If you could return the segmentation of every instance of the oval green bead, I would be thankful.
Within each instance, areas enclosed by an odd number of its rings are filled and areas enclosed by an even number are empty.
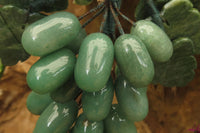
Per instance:
[[[69,102],[64,104],[53,102],[45,109],[39,118],[37,122],[34,130],[33,133],[66,133],[70,128],[76,119],[78,111],[78,107],[76,102],[75,101],[71,101]]]
[[[110,38],[106,35],[102,33],[94,33],[89,35],[84,39],[84,40],[79,51],[79,55],[76,63],[75,70],[75,80],[77,84],[81,89],[85,91],[92,92],[98,91],[104,87],[108,80],[110,75],[113,62],[114,55],[114,51],[113,44]]]
[[[26,103],[28,110],[32,113],[36,115],[40,115],[48,106],[49,104],[53,102],[53,101],[50,96],[51,95],[47,94],[41,95],[36,93],[32,91],[28,96],[27,99]]]
[[[153,79],[154,75],[154,66],[150,56],[144,44],[136,37],[130,34],[123,34],[125,35],[121,35],[115,42],[115,57],[119,68],[122,74],[134,87],[138,88],[145,87],[149,84],[150,84]]]
[[[103,121],[95,122],[94,120],[93,122],[89,121],[85,115],[83,114],[81,114],[78,118],[78,120],[77,120],[72,133],[103,133],[104,130]]]
[[[116,105],[113,105],[111,110],[108,116],[104,121],[104,131],[105,129],[104,133],[137,133],[137,130],[133,122],[130,121],[125,118],[124,117],[121,113],[120,110],[119,106],[115,104]]]
[[[76,54],[78,54],[80,47],[83,41],[87,35],[86,31],[84,30],[86,29],[81,29],[75,39],[69,43],[70,44],[65,47],[69,49]]]
[[[134,88],[134,87],[130,85],[130,83],[126,81],[124,77],[121,76],[120,78],[119,76],[116,82],[116,95],[118,103],[120,107],[121,111],[127,119],[131,120],[133,122],[137,121],[141,121],[147,116],[148,112],[148,99],[146,94],[147,88]]]
[[[113,86],[112,79],[110,78],[105,87],[100,90],[101,91],[95,92],[85,92],[84,90],[82,97],[82,103],[83,111],[87,118],[91,121],[100,121],[106,118],[107,114],[108,115],[111,108],[114,92]]]
[[[72,14],[68,12],[58,12],[60,13],[55,13],[37,21],[32,24],[26,28],[22,36],[22,44],[25,50],[30,54],[36,56],[42,56],[46,55],[63,47],[69,45],[70,42],[75,39],[79,32],[80,28],[80,24],[77,18]]]
[[[42,58],[35,63],[30,69],[27,75],[27,82],[29,87],[34,91],[39,94],[43,94],[48,93],[55,90],[61,86],[72,76],[75,64],[76,59],[75,56],[70,50],[66,49],[62,49],[60,50],[55,52],[49,55]]]
[[[171,41],[165,32],[158,26],[152,22],[147,20],[141,20],[137,22],[136,21],[136,26],[131,28],[131,34],[132,34],[138,37],[145,45],[152,59],[157,62],[165,62],[169,60],[173,53],[173,46]]]
[[[50,93],[51,98],[55,101],[60,103],[64,103],[74,99],[81,91],[76,84],[74,80],[70,80],[68,81],[62,86],[58,89],[57,89],[54,91]]]

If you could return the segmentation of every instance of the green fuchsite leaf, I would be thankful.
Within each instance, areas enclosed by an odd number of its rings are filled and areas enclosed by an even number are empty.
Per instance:
[[[75,125],[73,130],[72,133],[104,133],[103,130],[104,132],[104,128],[103,121],[99,121],[97,122],[93,121],[89,121],[83,112],[78,118]]]
[[[48,93],[57,89],[61,86],[72,76],[75,64],[76,59],[75,56],[70,50],[66,49],[62,49],[60,50],[55,52],[49,55],[42,58],[35,63],[30,69],[27,75],[27,82],[30,88],[37,93],[42,94]]]
[[[32,1],[30,0],[30,8],[31,12],[36,12],[43,11],[47,12],[58,11],[66,9],[68,6],[68,0],[34,0]]]
[[[155,63],[155,76],[153,82],[153,83],[157,84],[159,83],[167,87],[171,87],[175,86],[180,87],[187,85],[194,77],[195,74],[194,69],[196,69],[197,65],[195,57],[193,56],[194,54],[194,49],[192,41],[188,38],[179,38],[173,41],[174,48],[174,51],[173,55],[169,61],[164,63]]]
[[[76,119],[78,112],[78,107],[76,102],[75,101],[71,101],[66,103],[65,104],[53,102],[46,108],[40,116],[37,122],[34,130],[33,133],[67,133],[67,132],[70,128]]]
[[[200,31],[199,33],[200,25],[200,13],[197,9],[193,8],[193,4],[188,0],[172,0],[163,6],[162,17],[166,20],[165,27],[166,32],[172,40],[180,37],[187,37],[191,39],[193,41],[195,50],[195,54],[199,54],[200,52]]]
[[[68,0],[1,0],[0,3],[0,5],[13,5],[17,7],[26,9],[30,9],[30,12],[37,12],[42,11],[49,12],[63,10],[67,8],[68,6]]]
[[[2,76],[4,69],[4,64],[3,66],[2,62],[0,58],[0,78]]]
[[[47,94],[41,95],[36,93],[32,91],[28,96],[27,99],[26,103],[28,110],[32,113],[36,115],[40,115],[48,106],[49,104],[53,102],[53,101],[50,96],[51,95]]]
[[[84,31],[86,30],[82,28],[82,30],[81,28],[78,34],[74,40],[69,43],[70,44],[65,47],[71,50],[73,51],[71,52],[75,52],[73,53],[78,54],[80,47],[83,41],[87,35],[86,31]]]
[[[44,16],[37,13],[31,14],[28,15],[28,11],[26,10],[21,9],[14,6],[8,5],[9,6],[4,6],[1,8],[0,9],[0,58],[1,58],[4,65],[12,65],[16,64],[19,60],[23,61],[27,59],[29,56],[25,51],[21,44],[21,36],[24,30],[25,26],[43,17]],[[28,16],[28,21],[27,19]]]
[[[69,45],[70,42],[75,39],[78,34],[80,30],[80,24],[77,18],[72,14],[68,12],[60,12],[53,14],[46,17],[35,22],[28,27],[24,32],[22,36],[22,43],[25,50],[30,54],[36,56],[43,56],[66,46]]]
[[[163,62],[168,61],[171,56],[172,56],[173,50],[172,42],[171,41],[165,32],[159,27],[150,21],[146,20],[141,20],[137,22],[136,21],[136,26],[131,28],[131,34],[132,34],[138,37],[145,45],[153,61],[159,62]]]
[[[94,1],[92,0],[73,0],[74,5],[75,4],[82,5],[88,5]]]
[[[95,92],[83,92],[82,98],[82,102],[83,110],[84,113],[88,119],[88,120],[93,121],[100,121],[106,118],[107,114],[108,115],[111,108],[114,92],[113,83],[111,77],[105,87],[100,90],[101,91]]]
[[[71,79],[69,80],[63,85],[59,88],[54,91],[51,92],[50,95],[53,100],[57,102],[64,103],[74,99],[80,92],[81,91],[76,84],[74,80]]]
[[[130,34],[125,34],[118,37],[118,38],[115,42],[115,46],[114,44],[115,50],[115,56],[117,63],[118,66],[122,74],[133,86],[137,88],[146,87],[152,81],[154,74],[154,67],[150,56],[145,46],[141,40],[135,36]]]
[[[32,0],[0,0],[0,5],[13,5],[20,8],[27,8],[29,6],[29,2]]]
[[[118,103],[120,107],[121,111],[125,117],[127,119],[133,122],[137,121],[141,121],[147,116],[148,112],[148,99],[146,94],[147,90],[147,87],[143,88],[134,88],[134,87],[130,85],[130,83],[125,80],[124,77],[121,76],[117,78],[116,85],[116,95]]]
[[[115,104],[114,106],[113,104],[110,112],[106,119],[104,121],[104,133],[137,133],[137,130],[134,124],[135,123],[128,120],[124,117],[120,111],[120,108],[118,104]]]
[[[88,35],[84,40],[79,51],[79,55],[76,63],[75,70],[75,80],[77,84],[81,89],[85,91],[92,92],[98,91],[103,88],[106,84],[108,80],[110,75],[113,62],[114,55],[114,51],[113,44],[110,38],[104,34],[102,33],[93,33],[89,35]]]

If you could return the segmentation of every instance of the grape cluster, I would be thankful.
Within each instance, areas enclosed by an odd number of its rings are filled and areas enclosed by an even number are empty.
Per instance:
[[[73,14],[66,12],[60,12],[48,16],[30,25],[24,32],[22,38],[22,43],[25,50],[32,55],[41,57],[30,69],[27,75],[27,82],[32,91],[28,97],[27,102],[27,107],[29,111],[40,116],[35,126],[34,133],[64,133],[68,132],[77,133],[136,133],[137,131],[134,122],[143,120],[148,115],[148,101],[146,93],[148,84],[150,84],[154,76],[154,67],[153,62],[165,62],[172,56],[173,48],[170,40],[161,28],[147,20],[142,20],[137,22],[132,28],[130,34],[124,34],[117,38],[114,44],[112,40],[104,33],[94,33],[87,35],[84,29],[82,29],[78,20]],[[81,102],[82,106],[80,106],[74,101],[82,93]],[[119,104],[111,105],[115,91],[118,103]],[[83,108],[83,113],[77,118],[79,107]],[[116,73],[116,79],[111,76],[111,71]],[[117,66],[113,63],[115,58]],[[115,66],[116,70],[112,70],[113,66]]]

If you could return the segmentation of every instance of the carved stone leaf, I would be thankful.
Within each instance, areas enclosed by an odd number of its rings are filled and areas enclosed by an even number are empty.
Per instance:
[[[21,44],[21,37],[26,25],[27,25],[45,16],[38,14],[28,14],[28,11],[24,9],[21,9],[17,7],[9,5],[8,5],[1,8],[0,9],[0,58],[2,59],[2,63],[7,66],[8,64],[8,66],[16,64],[19,60],[23,61],[27,59],[29,56],[24,50]]]
[[[195,57],[193,56],[194,52],[194,49],[192,41],[188,38],[179,38],[173,41],[174,51],[173,55],[169,61],[164,63],[156,63],[154,64],[155,68],[155,74],[153,82],[155,84],[161,84],[164,86],[169,87],[173,87],[175,86],[180,87],[184,86],[193,79],[193,78],[195,74],[194,69],[196,69],[197,65]]]
[[[195,50],[195,54],[200,54],[200,31],[199,33],[200,25],[200,13],[197,9],[193,8],[193,4],[188,0],[172,0],[166,4],[165,5],[163,8],[162,15],[164,19],[168,22],[166,23],[165,24],[165,28],[166,32],[168,35],[172,40],[177,38],[180,37],[187,37],[191,39],[193,41]]]

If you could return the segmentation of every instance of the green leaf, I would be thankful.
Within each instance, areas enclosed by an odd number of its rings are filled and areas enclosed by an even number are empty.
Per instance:
[[[68,7],[68,0],[33,0],[35,1],[31,0],[30,1],[30,8],[32,12],[37,12],[41,11],[50,12],[64,10]]]
[[[58,11],[66,9],[68,5],[68,0],[0,0],[0,5],[12,5],[17,7],[26,9],[30,8],[30,11],[33,12],[45,11],[48,12]]]
[[[12,5],[16,6],[20,8],[27,8],[29,5],[29,1],[32,1],[30,0],[0,0],[0,5]]]
[[[0,79],[2,75],[4,70],[4,66],[1,61],[1,58],[0,61]]]
[[[169,61],[164,63],[156,63],[154,64],[155,68],[155,74],[153,82],[154,84],[158,84],[159,83],[167,87],[175,87],[173,86],[181,87],[186,85],[193,79],[195,74],[194,69],[196,69],[197,65],[195,57],[193,56],[194,52],[194,49],[192,40],[188,38],[179,38],[173,41],[174,47],[174,51],[173,55]]]
[[[136,20],[141,20],[146,18],[149,17],[148,11],[146,10],[147,6],[145,3],[145,0],[140,0],[136,8],[135,12],[135,16]]]
[[[8,66],[16,64],[19,60],[23,61],[27,59],[29,56],[24,50],[21,44],[21,37],[24,30],[27,25],[45,16],[39,14],[33,13],[35,14],[28,14],[28,11],[24,9],[21,9],[17,7],[9,5],[8,5],[1,8],[0,9],[0,58],[1,58],[3,63],[5,66],[10,65]]]
[[[200,54],[200,31],[199,33],[200,25],[200,14],[198,10],[194,8],[193,9],[193,4],[188,0],[172,0],[166,4],[163,8],[163,10],[162,15],[165,19],[167,23],[165,23],[165,28],[166,32],[168,35],[172,40],[179,37],[188,37],[193,40],[195,50],[195,54]]]

